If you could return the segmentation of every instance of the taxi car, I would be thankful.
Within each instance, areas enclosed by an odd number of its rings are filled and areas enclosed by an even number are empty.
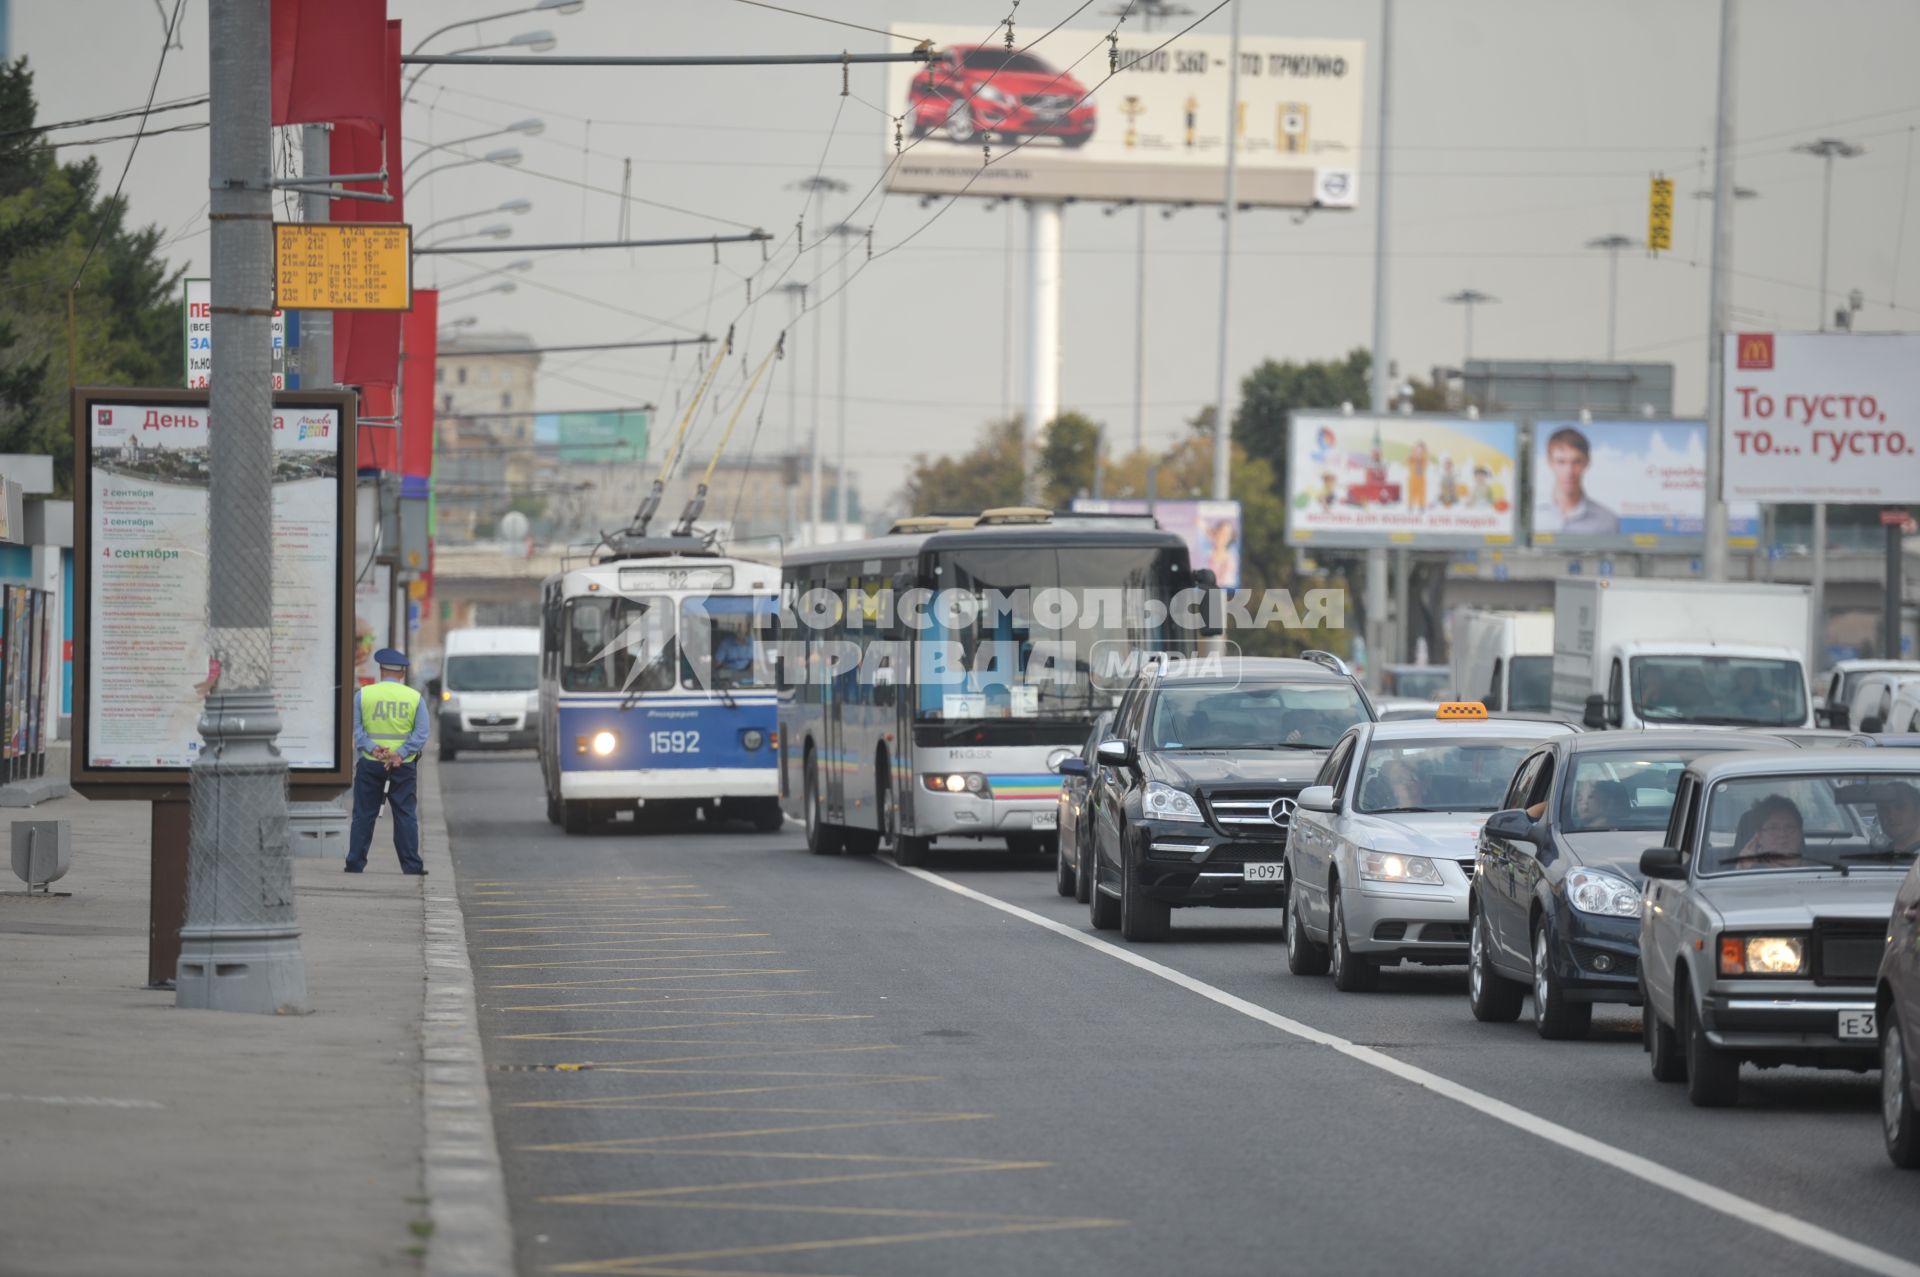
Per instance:
[[[1302,792],[1287,850],[1288,902],[1286,944],[1289,969],[1298,976],[1331,972],[1336,989],[1350,992],[1374,989],[1381,966],[1406,962],[1441,965],[1464,964],[1468,955],[1468,900],[1476,837],[1485,814],[1497,810],[1519,762],[1536,743],[1567,731],[1553,722],[1490,720],[1482,704],[1444,702],[1428,720],[1363,723],[1349,730],[1328,756],[1313,784]]]
[[[1663,846],[1646,849],[1639,864],[1647,882],[1639,932],[1641,993],[1647,1009],[1645,1044],[1656,1080],[1687,1083],[1689,1100],[1702,1107],[1736,1103],[1741,1063],[1867,1069],[1879,1064],[1876,983],[1897,892],[1920,847],[1920,763],[1903,751],[1815,751],[1705,755],[1690,762],[1679,780]]]
[[[1500,806],[1481,831],[1470,905],[1469,1005],[1476,1020],[1508,1023],[1518,1016],[1531,985],[1535,1029],[1543,1039],[1585,1038],[1596,1002],[1638,1003],[1638,936],[1642,881],[1638,861],[1650,838],[1665,831],[1679,775],[1690,760],[1703,754],[1752,749],[1782,750],[1789,745],[1780,735],[1710,730],[1652,732],[1607,732],[1561,737],[1538,747],[1521,763]]]

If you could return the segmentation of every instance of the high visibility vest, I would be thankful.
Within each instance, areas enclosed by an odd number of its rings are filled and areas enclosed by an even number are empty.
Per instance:
[[[363,687],[359,692],[362,724],[367,734],[377,746],[395,749],[401,747],[414,730],[417,716],[424,699],[421,692],[402,683],[390,681],[381,681]],[[405,761],[413,761],[413,755]]]

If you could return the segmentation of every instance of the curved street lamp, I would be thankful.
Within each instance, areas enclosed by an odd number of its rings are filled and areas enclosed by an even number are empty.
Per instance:
[[[518,166],[525,159],[518,147],[505,147],[491,151],[481,156],[465,158],[436,166],[409,185],[408,190],[415,189],[436,174],[455,168],[481,163],[495,164],[505,167]]]
[[[510,294],[517,291],[517,285],[511,281],[501,281],[460,297],[448,297],[443,294],[440,300],[442,305],[453,303],[470,301],[492,294]]]
[[[525,215],[532,207],[531,201],[525,198],[516,198],[504,202],[493,208],[470,211],[466,214],[444,217],[415,228],[412,236],[417,241],[437,227],[491,214]]]
[[[403,175],[422,159],[433,152],[468,144],[472,142],[506,135],[539,136],[544,132],[544,120],[537,118],[530,118],[518,121],[501,128],[439,143],[428,145],[403,165]]]
[[[536,53],[550,52],[557,44],[557,39],[549,30],[534,30],[520,33],[504,41],[496,41],[448,51],[453,56],[502,49],[521,49]],[[420,79],[433,64],[429,63],[421,66],[407,83],[402,101],[411,101],[411,94]]]
[[[504,239],[512,236],[513,228],[505,223],[495,223],[475,230],[465,231],[445,236],[433,244],[417,244],[413,247],[418,249],[477,239]]]

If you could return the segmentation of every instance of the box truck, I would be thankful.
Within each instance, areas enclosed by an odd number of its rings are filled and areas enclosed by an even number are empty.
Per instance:
[[[1482,701],[1490,711],[1550,711],[1554,646],[1554,615],[1550,612],[1485,611],[1471,610],[1455,614],[1451,633],[1450,656],[1454,694],[1462,699]]]
[[[1555,712],[1576,717],[1590,729],[1698,726],[1812,727],[1813,720],[1804,647],[1810,628],[1809,590],[1801,586],[1668,580],[1570,578],[1556,581],[1552,697]]]

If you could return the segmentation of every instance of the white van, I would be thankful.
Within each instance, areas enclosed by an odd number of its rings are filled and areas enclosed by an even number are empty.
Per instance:
[[[1854,690],[1847,725],[1853,732],[1883,733],[1896,698],[1906,688],[1920,682],[1920,676],[1908,672],[1883,670],[1869,673],[1860,678]]]
[[[440,761],[452,761],[460,750],[536,749],[538,745],[540,630],[536,627],[487,627],[456,630],[446,635],[440,675],[429,685],[429,693],[438,698],[438,749]]]

